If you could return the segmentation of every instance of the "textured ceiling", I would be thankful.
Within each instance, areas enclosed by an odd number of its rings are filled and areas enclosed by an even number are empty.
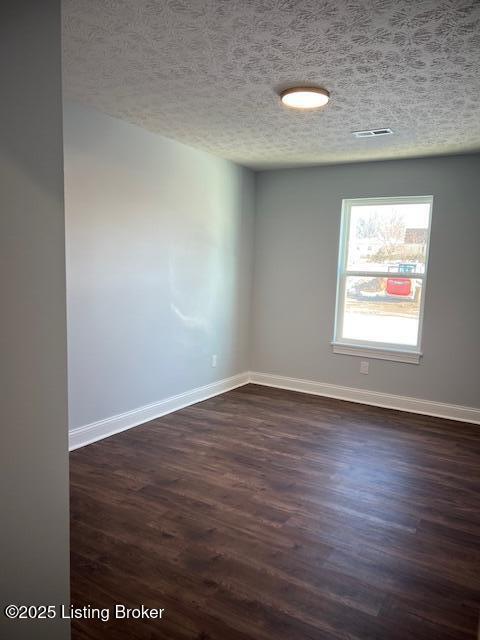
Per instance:
[[[106,113],[246,165],[257,167],[285,166],[480,151],[480,0],[64,0],[64,80],[66,97],[86,103]],[[276,91],[290,84],[318,83],[332,92],[330,104],[318,111],[306,113],[289,110],[280,104]],[[390,127],[396,135],[372,139],[354,139],[351,134],[353,130]]]

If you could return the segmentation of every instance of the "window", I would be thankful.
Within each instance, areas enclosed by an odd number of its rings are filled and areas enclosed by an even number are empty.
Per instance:
[[[426,279],[432,203],[433,196],[354,199],[343,200],[337,290],[335,329],[333,345],[333,352],[418,363],[421,355],[420,347]]]

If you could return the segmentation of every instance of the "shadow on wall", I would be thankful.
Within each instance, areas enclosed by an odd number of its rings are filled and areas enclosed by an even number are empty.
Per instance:
[[[249,347],[250,310],[244,301],[250,299],[252,279],[252,253],[251,242],[245,239],[251,238],[253,229],[252,218],[244,213],[253,210],[254,205],[251,187],[251,179],[242,172],[234,175],[230,172],[218,171],[214,177],[215,182],[212,200],[209,205],[214,220],[194,218],[188,230],[188,237],[179,237],[171,243],[168,253],[168,281],[170,293],[170,309],[179,328],[174,332],[175,339],[181,349],[187,352],[194,347],[202,350],[208,359],[213,353],[219,353],[221,369],[229,373],[235,365],[235,353],[246,351]]]

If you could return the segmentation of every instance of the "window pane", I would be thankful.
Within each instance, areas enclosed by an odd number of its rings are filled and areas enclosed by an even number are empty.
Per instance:
[[[430,205],[429,203],[405,204],[357,205],[351,206],[350,226],[347,252],[347,270],[384,272],[395,271],[424,273]]]
[[[416,346],[418,341],[419,320],[422,289],[422,280],[402,277],[382,278],[378,277],[374,278],[350,276],[346,278],[344,315],[342,339],[369,341],[383,343]]]

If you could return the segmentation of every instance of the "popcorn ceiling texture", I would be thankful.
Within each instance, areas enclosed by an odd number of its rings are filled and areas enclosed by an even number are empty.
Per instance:
[[[240,163],[257,168],[343,162],[465,152],[480,150],[480,0],[102,0],[63,0],[65,97],[80,101],[113,116]],[[318,83],[332,92],[331,102],[322,110],[305,113],[290,110],[280,104],[276,91],[286,86],[305,82]],[[391,127],[396,135],[375,139],[353,139],[353,130]]]

